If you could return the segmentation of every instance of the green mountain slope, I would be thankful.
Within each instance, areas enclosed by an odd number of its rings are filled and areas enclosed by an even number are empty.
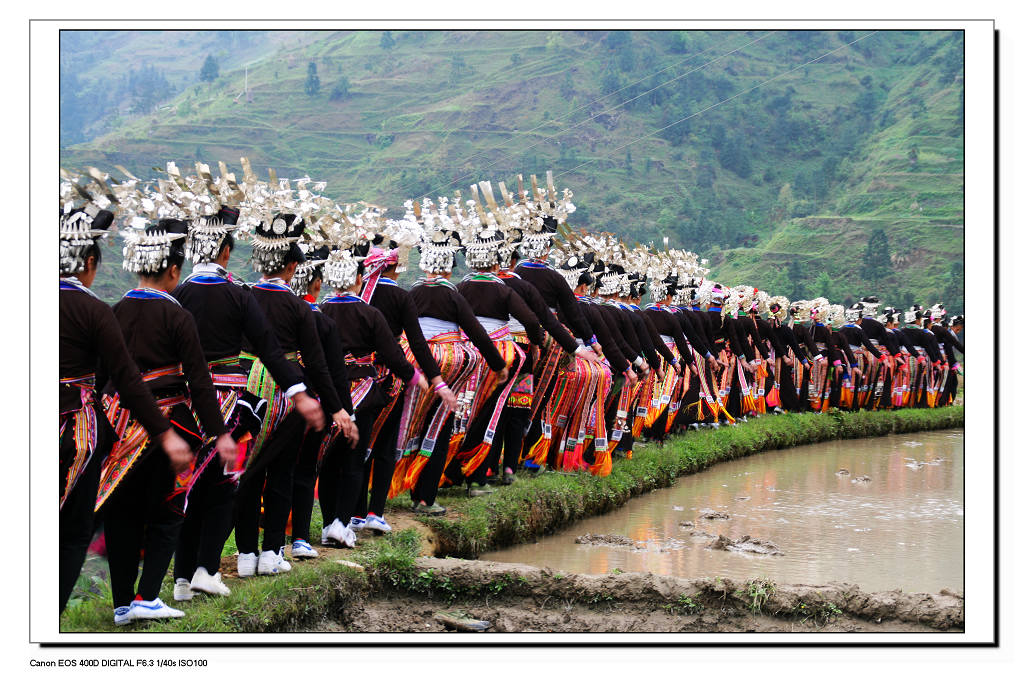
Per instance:
[[[613,231],[639,241],[662,241],[695,250],[710,258],[713,276],[733,284],[749,282],[783,294],[822,292],[836,300],[871,292],[928,303],[943,295],[953,307],[963,288],[950,273],[963,252],[963,40],[959,32],[743,32],[471,31],[391,32],[363,32],[306,32],[285,40],[257,40],[268,49],[247,59],[250,97],[243,96],[243,63],[222,64],[218,81],[199,84],[203,34],[164,41],[168,61],[195,69],[196,78],[160,107],[142,115],[122,116],[106,134],[62,148],[62,163],[72,166],[122,164],[139,175],[172,159],[181,165],[222,160],[238,170],[237,157],[248,156],[261,174],[270,166],[283,178],[306,174],[327,180],[329,193],[343,201],[363,200],[392,207],[423,193],[442,194],[483,179],[510,181],[515,173],[555,170],[558,185],[573,188],[578,208],[573,227]],[[897,266],[861,268],[867,240],[880,227]],[[75,109],[62,90],[62,115]]]

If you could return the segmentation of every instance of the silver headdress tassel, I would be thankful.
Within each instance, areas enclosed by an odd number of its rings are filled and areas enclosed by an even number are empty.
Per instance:
[[[431,275],[450,273],[454,268],[455,255],[462,250],[462,241],[458,230],[466,214],[461,204],[461,196],[457,191],[453,202],[449,202],[448,197],[441,197],[436,205],[428,198],[424,198],[422,205],[411,200],[405,202],[406,213],[403,220],[411,226],[416,225],[419,229],[419,238],[418,248],[420,252],[419,266],[422,271]]]
[[[107,182],[109,177],[94,168],[90,168],[88,176],[84,178],[61,168],[59,236],[59,262],[61,275],[74,275],[84,270],[86,265],[86,253],[99,240],[107,235],[113,222],[117,199]]]
[[[142,230],[129,229],[124,232],[123,267],[126,271],[139,274],[158,274],[168,266],[169,258],[176,247],[175,242],[186,239],[187,227],[184,222],[169,218]],[[183,252],[178,252],[183,258]]]

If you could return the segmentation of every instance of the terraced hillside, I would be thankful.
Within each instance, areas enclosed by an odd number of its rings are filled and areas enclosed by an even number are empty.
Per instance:
[[[955,309],[962,300],[963,204],[963,38],[959,32],[856,31],[638,32],[361,31],[260,34],[259,39],[195,32],[106,35],[107,58],[91,43],[87,71],[78,74],[75,88],[62,88],[62,117],[81,113],[81,97],[103,73],[135,69],[166,70],[170,94],[151,105],[128,96],[111,115],[90,119],[82,142],[66,137],[61,162],[73,166],[123,164],[136,174],[150,175],[155,164],[224,160],[237,169],[237,157],[247,155],[261,173],[271,166],[284,178],[305,174],[328,180],[328,190],[341,201],[364,200],[395,208],[416,195],[448,193],[482,179],[509,180],[518,172],[553,171],[576,195],[575,229],[614,230],[640,242],[670,237],[671,243],[699,251],[711,260],[714,276],[732,284],[747,282],[790,295],[822,292],[836,301],[870,291],[889,292],[898,304],[942,298]],[[115,274],[117,259],[109,258],[102,280],[103,296],[116,296],[126,281]],[[200,81],[205,56],[220,54],[218,78]],[[71,39],[62,47],[64,63],[80,63],[84,48]],[[865,247],[873,235],[877,257],[864,268]],[[163,50],[141,56],[142,47],[156,44]]]

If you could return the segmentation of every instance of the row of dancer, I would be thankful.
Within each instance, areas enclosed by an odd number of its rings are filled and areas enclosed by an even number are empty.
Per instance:
[[[898,330],[876,323],[877,299],[867,298],[839,316],[822,300],[793,303],[750,288],[714,284],[698,255],[679,249],[628,248],[612,235],[569,231],[572,192],[532,182],[496,199],[489,182],[471,186],[472,198],[408,201],[402,219],[388,219],[378,206],[338,206],[310,179],[260,181],[244,158],[241,182],[223,166],[216,180],[204,164],[187,176],[168,163],[166,179],[146,182],[129,175],[117,184],[105,173],[65,174],[61,187],[61,610],[70,595],[95,526],[103,523],[117,624],[184,614],[159,599],[159,586],[173,558],[176,602],[184,603],[196,593],[229,594],[219,571],[224,544],[234,530],[239,578],[290,571],[291,560],[316,557],[310,526],[316,498],[323,513],[319,544],[354,547],[360,531],[390,532],[384,513],[387,499],[408,494],[415,512],[445,515],[436,499],[439,488],[464,486],[470,495],[487,495],[495,484],[512,484],[523,468],[535,474],[556,470],[609,474],[616,454],[631,458],[634,437],[662,438],[676,430],[731,422],[770,411],[881,408],[948,403],[956,393],[956,336],[945,329],[942,307],[907,312],[928,322]],[[123,266],[140,280],[111,310],[90,291],[102,256],[98,243],[113,225],[116,211],[124,231]],[[238,238],[251,243],[251,262],[261,277],[247,284],[228,270]],[[422,276],[407,291],[397,281],[416,250]],[[459,253],[469,273],[453,282]],[[186,259],[193,272],[181,279]]]

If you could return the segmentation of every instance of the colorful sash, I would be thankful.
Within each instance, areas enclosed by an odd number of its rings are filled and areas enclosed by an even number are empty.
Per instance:
[[[150,437],[140,423],[132,417],[129,411],[121,405],[120,396],[116,394],[111,397],[104,397],[103,403],[106,415],[116,434],[116,440],[102,467],[96,503],[94,509],[99,510],[135,464],[150,442]],[[182,394],[156,400],[156,404],[165,416],[169,416],[171,410],[175,405],[185,404],[192,411],[188,399]],[[141,375],[142,381],[149,381],[162,376],[181,375],[181,364],[151,370]],[[193,419],[198,421],[193,412]]]
[[[167,499],[173,508],[177,509],[183,516],[187,509],[188,497],[195,484],[209,465],[220,457],[215,447],[216,438],[205,439],[196,454],[196,458],[184,469],[176,474],[173,488]],[[217,389],[216,394],[222,418],[230,433],[237,425],[240,418],[236,412],[240,392],[235,389]],[[251,438],[247,435],[239,442],[239,459],[244,463],[244,442]],[[236,482],[241,473],[233,474]],[[234,467],[239,467],[240,463],[236,462]]]
[[[452,412],[442,404],[432,390],[424,392],[414,386],[408,393],[406,399],[406,410],[410,413],[401,459],[397,465],[388,497],[393,497],[415,486],[423,469],[432,455],[440,432]],[[475,370],[484,360],[476,347],[466,341],[459,330],[435,335],[426,341],[450,390],[456,395],[458,403],[454,417],[455,423],[461,423],[461,413],[468,409],[464,395]],[[454,453],[450,448],[446,454],[446,467]]]
[[[463,474],[468,476],[480,466],[488,454],[494,439],[501,412],[507,401],[514,382],[508,380],[498,396],[493,410],[487,422],[482,443],[465,452],[459,454]],[[509,369],[509,376],[515,377],[524,363],[525,354],[516,342],[512,340],[507,326],[502,326],[489,334]],[[476,396],[477,406],[473,412],[477,413],[498,386],[498,373],[488,371]]]
[[[262,424],[260,431],[247,449],[246,467],[251,466],[253,459],[257,457],[270,435],[281,423],[292,407],[291,402],[277,384],[268,370],[257,357],[244,353],[239,356],[253,361],[247,379],[246,390],[267,402],[267,412]],[[285,354],[286,359],[301,363],[301,355],[297,352],[290,352]]]
[[[61,414],[59,436],[62,440],[65,431],[69,426],[73,431],[75,447],[75,455],[68,471],[60,498],[60,508],[61,508],[94,454],[98,439],[98,425],[95,407],[95,373],[73,378],[61,378],[59,383],[79,388],[81,407],[75,411]]]

